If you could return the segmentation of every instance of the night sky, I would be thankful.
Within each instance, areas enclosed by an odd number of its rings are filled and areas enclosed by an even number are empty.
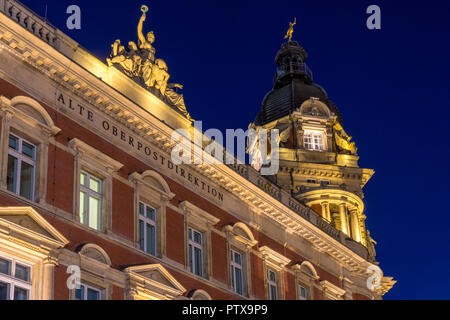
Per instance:
[[[115,38],[123,42],[137,41],[136,29],[142,3],[150,7],[144,27],[146,32],[154,29],[156,56],[167,61],[172,82],[184,84],[183,92],[188,109],[194,119],[203,121],[203,128],[233,129],[240,128],[246,129],[259,111],[263,97],[271,90],[275,71],[274,58],[282,43],[289,21],[298,18],[293,39],[299,42],[309,54],[307,63],[313,72],[315,82],[323,86],[342,114],[345,131],[356,141],[361,167],[373,168],[376,172],[365,188],[367,226],[376,242],[377,257],[385,274],[399,281],[384,299],[448,299],[450,261],[449,254],[450,211],[445,201],[449,199],[449,99],[448,95],[450,10],[449,1],[379,1],[338,1],[334,0],[294,1],[201,1],[129,0],[125,1],[21,0],[42,17],[47,4],[47,20],[105,62]],[[81,30],[68,30],[66,26],[66,8],[72,4],[79,4],[82,13]],[[368,30],[366,26],[366,8],[373,3],[381,7],[381,30]]]

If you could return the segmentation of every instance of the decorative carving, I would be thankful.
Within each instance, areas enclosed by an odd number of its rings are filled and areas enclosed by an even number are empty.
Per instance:
[[[367,248],[368,250],[368,257],[370,261],[375,261],[376,254],[375,247],[375,246],[377,243],[370,235],[370,231],[366,229]]]
[[[260,148],[259,133],[259,129],[254,123],[250,123],[248,129],[249,129],[249,134],[247,139],[247,152],[251,157],[251,166],[257,170],[258,172],[261,168],[263,163],[263,159]],[[250,135],[250,131],[254,133],[254,135]]]
[[[351,155],[356,155],[357,151],[356,147],[355,142],[351,142],[352,137],[348,136],[339,122],[336,122],[334,126],[333,125],[335,140],[337,145],[340,150],[344,151],[348,151]]]
[[[121,40],[117,39],[111,46],[112,50],[110,55],[107,59],[108,66],[115,66],[129,77],[141,84],[154,93],[159,95],[170,105],[176,109],[189,120],[193,121],[189,113],[186,108],[183,95],[177,92],[176,89],[183,89],[182,85],[174,83],[168,83],[170,76],[166,62],[161,59],[156,59],[153,44],[155,40],[155,36],[153,31],[148,32],[144,37],[143,28],[143,24],[147,17],[148,7],[144,5],[141,7],[142,15],[137,26],[138,45],[132,41],[128,42],[128,50],[122,45]]]

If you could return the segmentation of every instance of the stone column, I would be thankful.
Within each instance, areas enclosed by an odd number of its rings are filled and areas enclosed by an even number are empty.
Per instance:
[[[341,231],[348,235],[349,235],[349,233],[347,221],[347,214],[346,205],[344,202],[339,204],[339,208],[341,227]]]
[[[322,216],[329,224],[331,221],[331,217],[329,203],[327,202],[323,202],[321,203],[322,209]]]
[[[55,266],[59,265],[58,264],[56,259],[52,257],[49,257],[44,261],[43,266],[44,270],[43,279],[43,292],[42,299],[45,300],[53,300],[54,298],[54,272]]]
[[[359,225],[358,213],[357,209],[354,209],[350,210],[350,216],[351,232],[353,240],[354,240],[357,242],[361,242],[360,226]]]
[[[7,156],[9,149],[9,138],[10,124],[12,117],[13,119],[14,114],[12,110],[8,108],[10,106],[5,105],[0,100],[0,108],[2,120],[1,124],[0,139],[0,188],[5,189],[7,188],[7,168],[8,156]]]

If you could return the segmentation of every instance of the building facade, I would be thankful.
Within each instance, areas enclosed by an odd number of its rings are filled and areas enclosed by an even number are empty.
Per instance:
[[[377,266],[371,239],[364,227],[364,207],[361,189],[374,172],[358,167],[356,149],[344,131],[339,114],[322,89],[314,84],[305,66],[306,53],[296,42],[284,44],[277,57],[278,70],[273,91],[265,98],[261,112],[252,124],[254,128],[280,129],[280,172],[275,176],[265,177],[248,165],[198,164],[174,164],[170,154],[177,143],[171,139],[174,128],[193,133],[192,119],[177,88],[182,86],[169,83],[168,66],[156,56],[153,32],[144,35],[145,7],[138,25],[138,41],[125,49],[118,40],[113,44],[110,58],[105,62],[99,60],[17,1],[0,0],[0,299],[328,299],[380,299],[396,282],[378,273],[378,285],[371,288],[368,283],[373,275],[367,271]]]

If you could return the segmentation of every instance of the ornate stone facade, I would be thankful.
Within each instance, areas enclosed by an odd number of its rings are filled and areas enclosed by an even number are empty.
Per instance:
[[[334,201],[344,201],[346,210],[357,209],[356,218],[363,219],[362,208],[356,186],[370,178],[372,171],[356,167],[357,156],[350,151],[329,152],[322,155],[350,165],[345,169],[336,167],[335,163],[317,166],[314,162],[293,168],[291,159],[308,158],[309,154],[293,147],[294,137],[303,134],[298,129],[283,137],[285,152],[283,165],[275,183],[248,166],[228,166],[216,164],[176,165],[170,161],[170,153],[175,144],[171,139],[173,128],[191,129],[191,118],[180,108],[179,97],[171,94],[165,63],[155,57],[152,33],[144,37],[142,30],[147,11],[144,7],[138,29],[139,44],[131,43],[127,52],[116,40],[108,65],[98,60],[61,32],[47,24],[16,1],[2,0],[0,4],[0,159],[0,241],[0,259],[27,266],[32,274],[27,298],[38,299],[81,299],[87,287],[95,297],[103,299],[265,299],[276,290],[278,299],[300,299],[299,287],[306,288],[309,299],[379,299],[394,283],[391,278],[381,276],[381,290],[370,290],[367,286],[368,268],[374,264],[364,243],[349,239],[332,218]],[[34,151],[30,161],[34,191],[31,196],[14,187],[17,178],[27,187],[27,179],[11,173],[16,140]],[[316,214],[316,189],[301,189],[305,177],[319,177],[322,173],[337,181],[346,181],[348,188],[331,188],[325,209]],[[295,121],[285,123],[283,129],[310,122],[311,117],[322,117],[329,138],[332,142],[337,117],[316,101],[317,110],[309,107],[295,115]],[[200,247],[203,258],[200,273],[191,267],[190,245]],[[154,236],[153,250],[148,250],[142,236],[141,220],[152,226],[154,232],[144,234]],[[74,267],[79,268],[83,289],[68,288],[67,281]],[[232,278],[236,268],[240,268],[243,278],[242,288],[237,288]],[[84,207],[86,194],[91,195],[95,206]],[[201,246],[192,242],[193,231],[201,235]],[[350,145],[350,139],[341,129],[337,134]],[[292,186],[287,178],[292,168],[295,178]],[[92,220],[86,212],[97,213],[97,220]],[[329,211],[328,220],[320,215]],[[243,259],[236,263],[236,253]],[[267,123],[255,122],[258,127]]]

